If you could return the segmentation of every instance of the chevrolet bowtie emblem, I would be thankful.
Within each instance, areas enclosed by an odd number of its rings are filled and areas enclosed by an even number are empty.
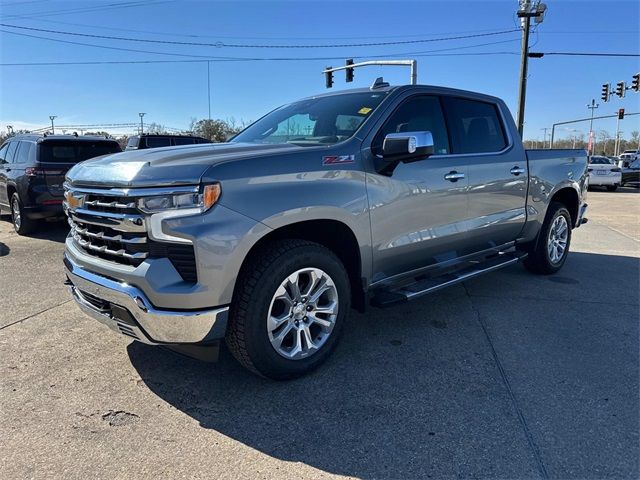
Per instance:
[[[72,191],[68,191],[66,192],[65,193],[65,198],[68,208],[69,208],[73,209],[82,207],[84,203],[84,195],[74,195]]]

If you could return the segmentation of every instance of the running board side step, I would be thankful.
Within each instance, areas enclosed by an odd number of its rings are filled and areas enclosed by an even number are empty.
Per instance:
[[[500,254],[483,262],[475,264],[452,273],[445,274],[441,276],[419,280],[413,283],[397,287],[382,288],[375,290],[374,296],[371,302],[375,307],[386,307],[418,298],[454,284],[460,283],[486,273],[511,265],[520,261],[528,255],[523,252],[510,252]]]

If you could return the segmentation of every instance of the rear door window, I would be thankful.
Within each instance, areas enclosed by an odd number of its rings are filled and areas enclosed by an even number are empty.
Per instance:
[[[5,159],[5,163],[13,163],[13,159],[19,143],[21,143],[17,141],[12,141],[11,143],[10,141],[6,154]]]
[[[122,151],[116,142],[67,141],[63,140],[61,141],[51,141],[40,143],[40,162],[69,163],[78,163],[85,160],[99,156]]]
[[[453,153],[465,154],[499,152],[507,146],[507,142],[502,123],[495,104],[468,99],[453,97],[445,97],[445,106],[452,142]]]
[[[145,138],[146,146],[149,148],[154,148],[171,146],[171,139],[167,137],[147,137]]]

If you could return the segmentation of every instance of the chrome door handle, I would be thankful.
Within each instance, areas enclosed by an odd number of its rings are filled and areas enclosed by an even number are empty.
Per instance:
[[[510,173],[516,176],[526,173],[526,170],[523,168],[516,166],[514,166],[510,171]]]
[[[444,175],[444,179],[452,182],[456,182],[460,179],[464,179],[465,178],[465,174],[454,171],[452,171],[447,174]]]

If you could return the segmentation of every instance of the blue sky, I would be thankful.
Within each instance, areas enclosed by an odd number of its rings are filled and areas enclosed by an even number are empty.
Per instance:
[[[517,0],[490,1],[352,2],[297,2],[129,1],[0,0],[1,23],[25,27],[98,35],[185,42],[266,45],[320,45],[368,42],[419,41],[460,35],[485,35],[467,39],[369,47],[280,49],[170,45],[81,37],[5,27],[1,30],[49,38],[45,39],[0,33],[0,63],[160,60],[189,60],[191,56],[262,58],[285,57],[336,57],[336,60],[282,61],[211,61],[211,117],[254,120],[277,105],[326,90],[321,70],[328,65],[341,65],[346,57],[365,60],[375,56],[402,54],[403,58],[418,58],[419,83],[449,86],[502,96],[514,114],[517,107],[519,54],[521,33],[485,34],[517,28]],[[157,122],[169,127],[187,128],[191,117],[207,118],[207,63],[166,63],[156,64],[0,66],[0,130],[7,125],[37,127],[48,125],[50,115],[57,115],[56,124],[130,123],[139,121],[138,112],[146,112],[145,122]],[[556,122],[590,115],[586,105],[593,97],[601,104],[595,115],[610,115],[622,107],[628,112],[640,112],[640,94],[628,91],[625,99],[614,98],[606,105],[599,100],[601,83],[628,80],[640,69],[640,58],[578,57],[548,56],[530,61],[525,138],[542,138],[542,129]],[[547,17],[531,38],[532,51],[638,53],[640,49],[640,2],[547,0]],[[344,84],[343,74],[336,74],[335,89],[366,86],[381,74],[394,85],[409,82],[406,69],[371,67],[357,71],[354,84]],[[418,52],[444,53],[508,52],[500,55],[456,56],[416,56]],[[623,120],[621,128],[625,135],[640,128],[640,115]],[[131,52],[56,42],[50,39],[161,53]],[[615,120],[597,122],[593,130],[615,131]],[[587,133],[587,122],[570,127]],[[559,138],[573,133],[560,129]]]

